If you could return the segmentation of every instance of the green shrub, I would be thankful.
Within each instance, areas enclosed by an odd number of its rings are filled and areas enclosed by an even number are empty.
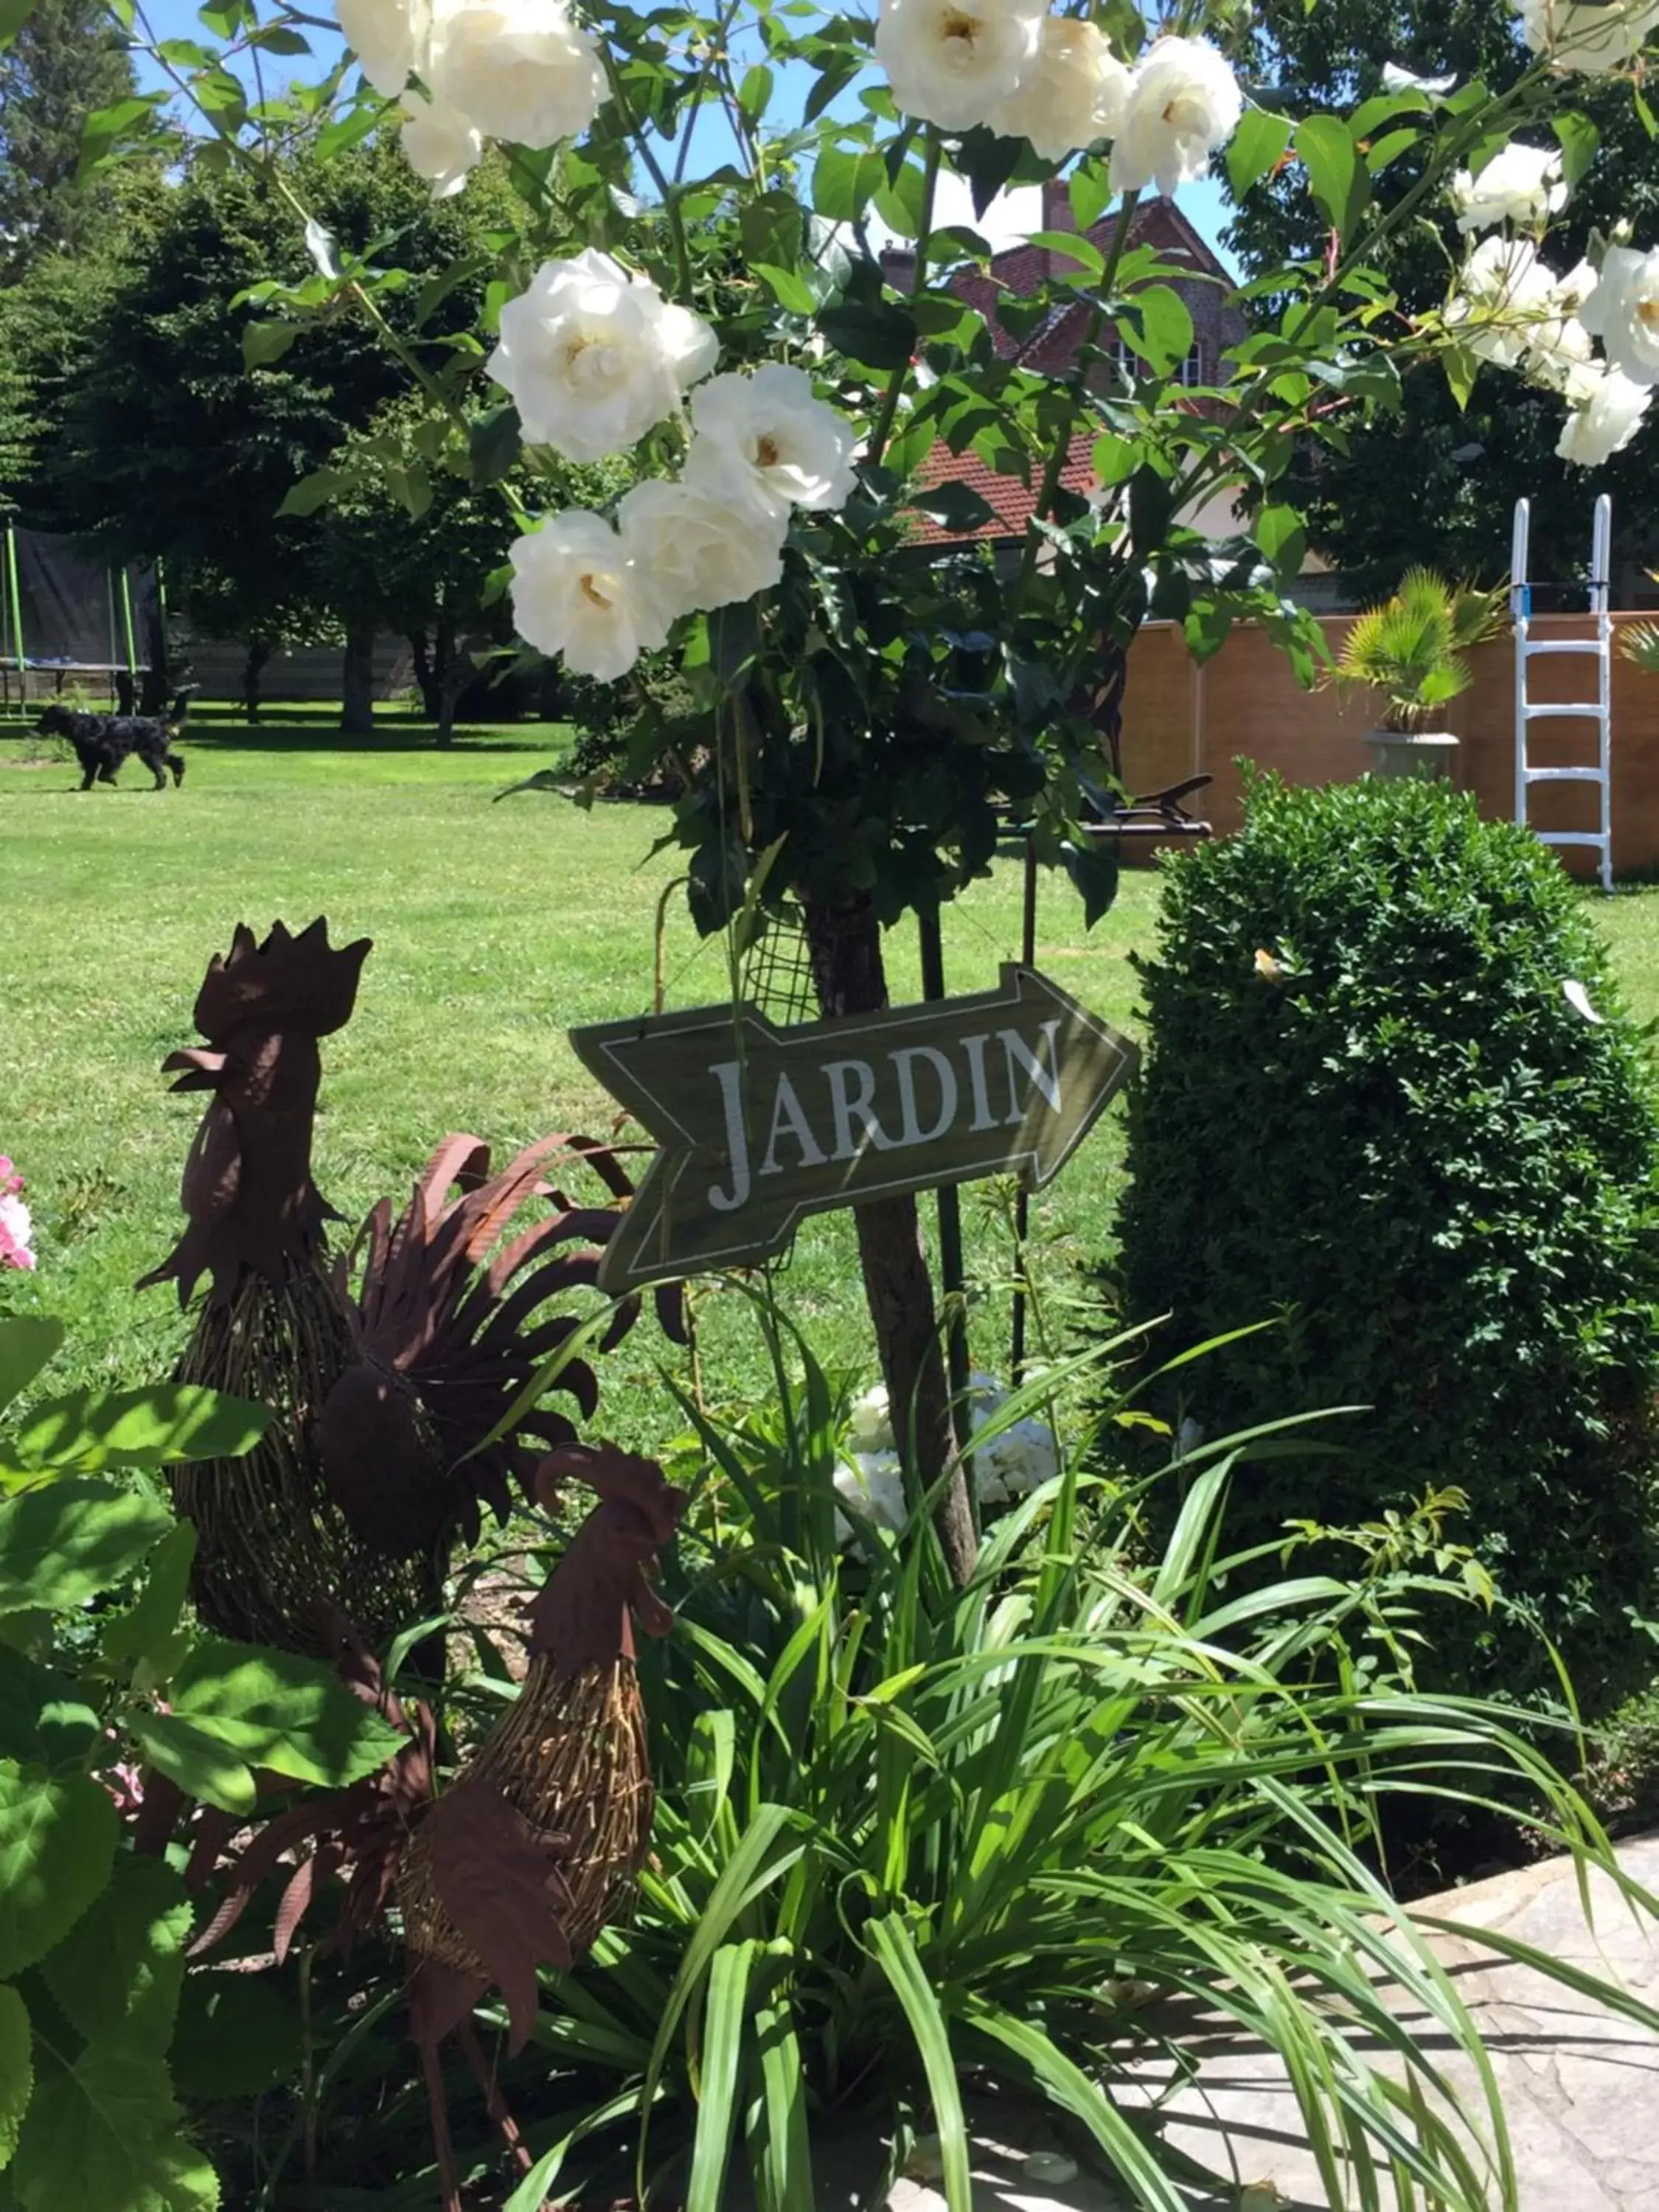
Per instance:
[[[1348,1524],[1449,1485],[1468,1493],[1467,1536],[1510,1601],[1536,1618],[1563,1653],[1586,1711],[1603,1711],[1651,1670],[1651,1650],[1632,1622],[1654,1594],[1654,1300],[1659,1284],[1659,1122],[1645,1043],[1621,1015],[1595,925],[1555,860],[1522,829],[1480,822],[1473,801],[1443,785],[1401,781],[1297,791],[1265,778],[1250,785],[1245,832],[1169,865],[1156,955],[1140,963],[1152,1038],[1131,1125],[1128,1191],[1121,1212],[1122,1297],[1130,1320],[1173,1316],[1154,1340],[1160,1356],[1264,1321],[1277,1321],[1184,1373],[1160,1409],[1216,1434],[1303,1407],[1370,1407],[1346,1427],[1343,1452],[1261,1467],[1238,1486],[1228,1528],[1235,1542],[1269,1540],[1291,1518]],[[1442,1623],[1422,1678],[1438,1686],[1534,1698],[1554,1686],[1547,1654],[1503,1609]]]

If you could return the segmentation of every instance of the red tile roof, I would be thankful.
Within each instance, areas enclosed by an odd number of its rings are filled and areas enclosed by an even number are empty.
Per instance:
[[[1024,537],[1042,485],[1043,459],[1033,458],[1030,485],[1018,476],[999,474],[970,449],[955,455],[943,444],[937,444],[918,473],[922,484],[932,487],[947,482],[961,482],[980,495],[994,511],[996,519],[968,533],[948,531],[925,515],[916,517],[915,541],[928,544],[964,543],[974,538],[994,540]],[[1060,476],[1061,487],[1085,495],[1097,483],[1091,453],[1097,433],[1091,431],[1074,436]]]

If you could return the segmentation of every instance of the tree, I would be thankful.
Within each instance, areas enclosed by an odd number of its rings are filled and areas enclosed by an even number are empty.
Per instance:
[[[103,210],[103,191],[77,187],[83,127],[90,115],[135,96],[136,81],[126,43],[107,9],[96,0],[38,0],[12,42],[0,55],[0,276],[11,280],[40,255],[81,251],[99,228]]]
[[[348,665],[359,678],[381,611],[362,588],[378,564],[358,562],[359,586],[331,601],[324,592],[330,578],[343,591],[342,566],[318,562],[319,526],[304,513],[283,512],[286,498],[405,389],[406,372],[362,319],[347,314],[270,328],[244,295],[278,279],[297,288],[320,279],[289,191],[302,187],[332,243],[315,251],[350,258],[393,234],[411,272],[445,269],[476,252],[477,226],[489,219],[489,195],[436,206],[391,144],[368,143],[313,171],[296,162],[283,176],[228,170],[199,155],[183,182],[161,191],[155,223],[100,324],[93,357],[81,368],[58,447],[44,467],[58,511],[114,559],[163,557],[188,601],[191,578],[206,582],[216,611],[238,611],[252,656],[274,641],[273,620],[289,638],[311,608],[316,633],[337,613],[346,627]],[[419,359],[442,352],[477,314],[483,284],[461,283],[423,318],[412,287],[383,310]],[[345,726],[363,729],[372,705],[358,680]]]
[[[1512,378],[1486,372],[1463,405],[1440,366],[1427,359],[1404,374],[1399,407],[1352,429],[1346,448],[1304,447],[1291,478],[1316,547],[1340,567],[1362,597],[1386,594],[1428,547],[1439,567],[1491,584],[1507,574],[1514,502],[1523,495],[1533,501],[1533,573],[1564,580],[1583,576],[1590,536],[1590,504],[1583,474],[1557,459],[1560,402]],[[1252,32],[1255,63],[1289,112],[1346,111],[1384,93],[1383,68],[1391,62],[1422,77],[1482,78],[1500,93],[1516,83],[1530,63],[1510,0],[1345,0],[1342,8],[1305,8],[1300,0],[1261,0]],[[1624,81],[1583,76],[1568,80],[1571,110],[1584,125],[1565,124],[1576,162],[1586,161],[1550,257],[1569,269],[1624,218],[1646,240],[1659,217],[1659,163],[1650,131]],[[1330,220],[1311,198],[1307,168],[1292,162],[1269,185],[1249,191],[1236,208],[1228,238],[1251,276],[1325,252]],[[1461,246],[1443,192],[1392,239],[1380,262],[1406,315],[1425,314],[1442,305]],[[1595,487],[1614,496],[1616,562],[1650,556],[1659,495],[1659,417],[1601,472]],[[1377,173],[1374,187],[1384,204],[1398,205],[1422,174],[1420,157],[1411,149]]]

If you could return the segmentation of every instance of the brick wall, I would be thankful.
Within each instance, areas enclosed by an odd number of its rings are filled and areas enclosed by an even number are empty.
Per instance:
[[[1216,657],[1199,669],[1174,625],[1152,623],[1142,633],[1131,654],[1124,741],[1126,778],[1138,792],[1161,788],[1201,772],[1216,779],[1199,802],[1221,835],[1242,825],[1241,756],[1303,785],[1352,781],[1372,765],[1364,736],[1375,718],[1362,695],[1344,704],[1334,689],[1307,694],[1297,687],[1286,659],[1259,629],[1241,628]],[[1614,866],[1622,874],[1659,868],[1659,679],[1615,657],[1613,678],[1613,798]],[[1446,723],[1462,741],[1454,758],[1453,781],[1475,793],[1484,814],[1512,819],[1514,810],[1514,648],[1507,635],[1474,652],[1474,685],[1447,711]],[[1594,696],[1596,666],[1591,658],[1573,656],[1534,661],[1529,686],[1534,701],[1585,699]],[[1595,787],[1534,787],[1531,811],[1536,827],[1565,830],[1595,828]],[[1531,752],[1534,766],[1589,764],[1595,758],[1593,724],[1543,722],[1534,726]],[[1589,635],[1592,626],[1580,617],[1535,618],[1532,634],[1539,639]],[[1334,653],[1340,652],[1351,623],[1339,617],[1322,623]],[[1568,851],[1563,857],[1577,874],[1592,873],[1595,855]],[[1651,613],[1617,615],[1617,628],[1651,619]]]

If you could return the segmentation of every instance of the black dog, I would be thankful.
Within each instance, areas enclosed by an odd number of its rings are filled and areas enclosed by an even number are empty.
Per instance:
[[[136,755],[151,771],[156,789],[166,788],[166,770],[171,769],[175,787],[182,783],[186,763],[170,748],[185,720],[193,685],[183,688],[175,696],[170,713],[164,717],[96,714],[51,704],[43,710],[35,732],[64,737],[73,748],[82,771],[82,791],[91,789],[95,781],[114,786],[118,770],[128,757]]]

